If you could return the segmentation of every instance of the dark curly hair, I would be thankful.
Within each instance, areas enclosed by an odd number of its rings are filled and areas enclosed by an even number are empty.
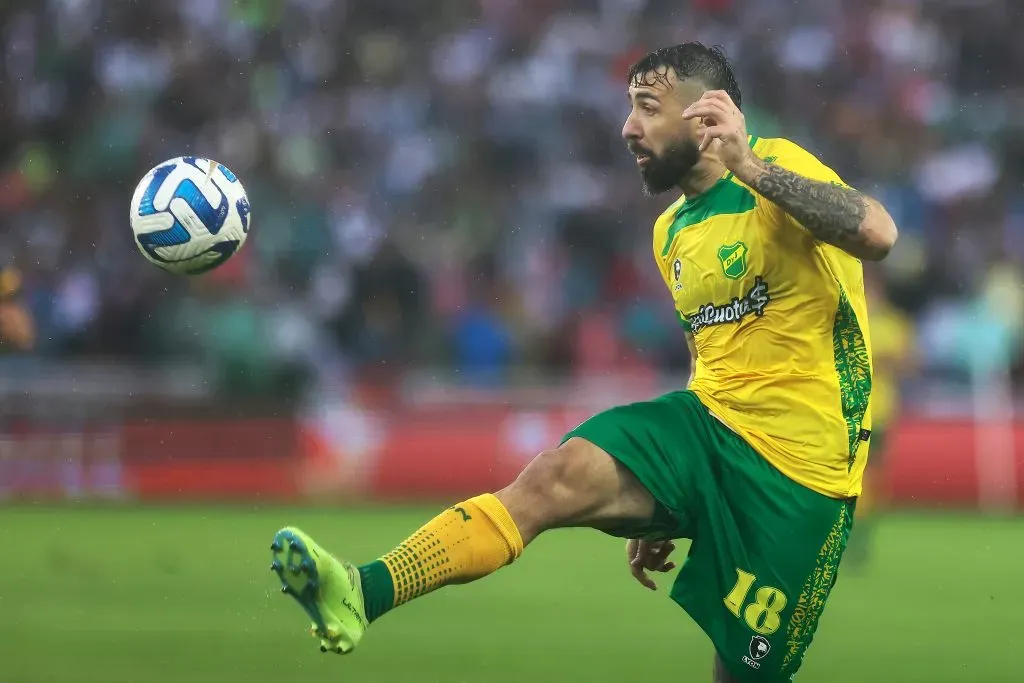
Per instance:
[[[719,46],[709,47],[699,42],[687,42],[675,46],[660,48],[649,53],[630,67],[627,79],[629,84],[636,86],[651,86],[659,82],[668,85],[668,73],[673,70],[679,80],[690,79],[699,81],[707,88],[713,90],[724,90],[731,98],[737,107],[742,109],[742,96],[732,68],[723,49]]]

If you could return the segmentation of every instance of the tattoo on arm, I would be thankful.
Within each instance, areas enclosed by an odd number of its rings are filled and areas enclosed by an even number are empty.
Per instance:
[[[862,223],[867,215],[868,205],[866,196],[855,190],[825,182],[812,180],[777,165],[758,163],[761,172],[753,179],[752,186],[756,191],[775,203],[800,223],[819,240],[843,248],[856,244]]]

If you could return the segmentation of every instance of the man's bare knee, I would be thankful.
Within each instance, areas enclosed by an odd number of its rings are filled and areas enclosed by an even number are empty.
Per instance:
[[[556,527],[585,526],[603,527],[620,522],[647,521],[654,513],[654,499],[628,469],[598,447],[582,439],[574,438],[557,448],[543,451],[530,462],[513,483],[497,494],[510,511],[527,543],[542,531]]]

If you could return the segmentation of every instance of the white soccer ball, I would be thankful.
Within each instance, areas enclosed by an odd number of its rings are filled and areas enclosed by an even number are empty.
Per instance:
[[[207,272],[223,264],[244,245],[250,228],[251,210],[245,190],[236,175],[223,165],[205,158],[185,156],[169,160],[150,170],[139,183],[132,198],[130,222],[137,246],[144,257],[157,266],[175,274],[195,275]]]

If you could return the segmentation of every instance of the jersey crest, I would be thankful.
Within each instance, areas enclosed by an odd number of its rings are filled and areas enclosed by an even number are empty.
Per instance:
[[[719,248],[718,255],[725,276],[730,279],[737,280],[741,278],[747,273],[748,267],[748,261],[747,257],[749,252],[747,245],[741,241],[730,244],[726,244]]]

